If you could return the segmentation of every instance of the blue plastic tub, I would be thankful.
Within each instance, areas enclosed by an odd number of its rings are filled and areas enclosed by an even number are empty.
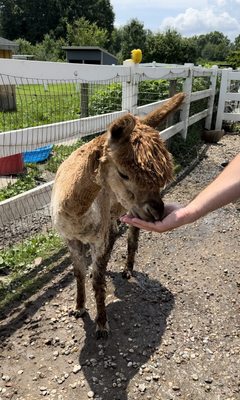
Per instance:
[[[33,163],[42,162],[46,160],[49,156],[51,152],[53,145],[48,145],[43,147],[30,151],[23,152],[23,159],[24,163]]]

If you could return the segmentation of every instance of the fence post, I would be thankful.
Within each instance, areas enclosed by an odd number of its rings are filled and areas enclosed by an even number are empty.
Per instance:
[[[0,88],[0,111],[6,112],[13,111],[17,111],[16,94],[16,86],[11,84],[12,85],[1,85]]]
[[[186,140],[187,135],[190,106],[191,100],[192,85],[193,75],[193,70],[194,64],[192,63],[185,63],[184,66],[189,68],[189,72],[188,76],[185,80],[183,87],[183,92],[187,93],[186,94],[186,97],[180,115],[180,120],[184,122],[184,127],[182,131],[181,132],[182,137]]]
[[[175,78],[174,80],[170,80],[169,85],[169,96],[170,98],[174,96],[176,94],[177,90],[177,81]],[[167,121],[166,126],[168,127],[172,125],[173,125],[174,119],[174,114],[170,114],[167,119]]]
[[[222,127],[223,116],[225,107],[225,96],[227,92],[228,86],[228,77],[229,69],[223,69],[222,71],[221,80],[220,91],[218,104],[217,115],[216,119],[215,130],[220,130]]]
[[[215,65],[211,67],[212,73],[210,80],[210,88],[212,91],[208,101],[208,115],[205,121],[205,128],[209,130],[211,129],[212,118],[213,114],[214,102],[216,90],[217,77],[218,71],[218,67],[219,66]]]
[[[88,87],[89,87],[88,83],[81,83],[81,118],[88,117],[89,113],[88,107],[89,105]]]
[[[133,114],[136,114],[137,108],[138,93],[138,89],[139,75],[137,74],[138,64],[133,63],[131,60],[126,60],[123,62],[123,66],[130,67],[130,80],[122,83],[122,110],[130,112]]]

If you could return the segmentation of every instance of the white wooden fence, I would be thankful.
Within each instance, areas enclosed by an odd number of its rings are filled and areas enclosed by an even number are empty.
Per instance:
[[[96,132],[102,132],[115,118],[128,112],[132,112],[136,115],[144,115],[166,101],[165,100],[137,107],[138,83],[143,80],[155,80],[162,79],[169,80],[184,79],[183,90],[187,95],[181,109],[180,122],[167,128],[160,133],[161,137],[166,140],[180,132],[185,139],[187,135],[188,127],[201,119],[205,119],[205,127],[210,130],[218,70],[216,66],[210,69],[199,67],[189,64],[175,66],[159,66],[155,64],[143,66],[126,62],[124,66],[103,66],[61,63],[54,63],[18,60],[11,60],[1,59],[0,64],[0,72],[2,79],[2,84],[21,84],[28,83],[30,79],[37,82],[41,79],[59,79],[67,81],[78,78],[86,82],[99,81],[103,84],[113,80],[122,83],[122,111],[115,112],[108,114],[79,119],[0,133],[0,157],[7,156],[48,144],[58,143],[71,138],[80,138]],[[4,201],[0,202],[0,227],[8,224],[35,211],[49,203],[53,181],[25,193]],[[210,85],[208,89],[192,93],[192,82],[194,77],[210,77]],[[193,101],[208,98],[208,108],[194,115],[189,116],[190,105]],[[57,140],[55,134],[57,130]]]
[[[240,70],[234,71],[230,68],[226,69],[222,69],[222,73],[220,91],[219,98],[217,115],[215,129],[219,131],[222,127],[223,120],[229,121],[233,121],[235,122],[240,121],[240,112],[226,112],[225,110],[226,106],[226,102],[233,102],[240,103],[240,91],[236,92],[238,93],[231,92],[231,86],[232,88],[231,81],[239,81],[238,86],[240,89]],[[239,105],[238,108],[239,111]]]

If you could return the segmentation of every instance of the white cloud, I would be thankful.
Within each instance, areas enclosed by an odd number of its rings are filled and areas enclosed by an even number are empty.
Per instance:
[[[227,2],[226,0],[216,0],[215,2],[217,6],[223,7],[226,6]]]
[[[204,33],[216,30],[219,31],[223,31],[228,33],[235,32],[240,30],[240,25],[236,18],[230,16],[228,12],[214,13],[211,8],[206,8],[202,10],[188,8],[184,13],[180,13],[175,17],[168,17],[163,20],[160,26],[160,29],[165,29],[168,27],[172,27],[176,29],[181,33],[186,35],[190,35]]]
[[[201,34],[205,34],[211,31],[217,30],[224,33],[232,40],[240,33],[240,0],[168,0],[164,1],[158,0],[110,0],[115,13],[115,26],[121,26],[129,22],[131,19],[136,18],[144,23],[145,27],[155,32],[160,29],[163,30],[168,27],[172,27],[176,29],[183,35],[188,36]]]
[[[111,3],[114,9],[121,9],[125,8],[127,14],[128,9],[133,9],[134,6],[136,11],[139,8],[145,8],[159,10],[165,10],[184,9],[188,8],[192,6],[193,0],[168,0],[165,2],[158,0],[111,0]],[[198,8],[206,7],[209,1],[205,0],[195,0],[194,2],[194,6]]]

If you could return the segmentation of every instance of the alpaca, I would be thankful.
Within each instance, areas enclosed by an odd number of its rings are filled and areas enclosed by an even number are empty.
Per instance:
[[[179,93],[168,100],[160,107],[141,119],[129,113],[115,120],[104,134],[95,138],[72,153],[60,166],[57,172],[52,193],[51,210],[53,225],[66,241],[72,258],[74,271],[77,282],[77,298],[75,316],[82,316],[85,311],[85,299],[86,249],[91,249],[92,265],[92,278],[97,310],[96,323],[96,334],[97,338],[108,336],[108,324],[105,305],[105,272],[117,234],[117,220],[122,214],[127,212],[148,221],[154,221],[163,218],[164,206],[159,190],[172,180],[173,174],[173,165],[171,156],[155,128],[171,113],[179,107],[185,97],[185,93]],[[135,254],[138,246],[139,228],[130,227],[128,233],[128,249],[127,260],[123,273],[124,278],[128,278],[132,275]]]

